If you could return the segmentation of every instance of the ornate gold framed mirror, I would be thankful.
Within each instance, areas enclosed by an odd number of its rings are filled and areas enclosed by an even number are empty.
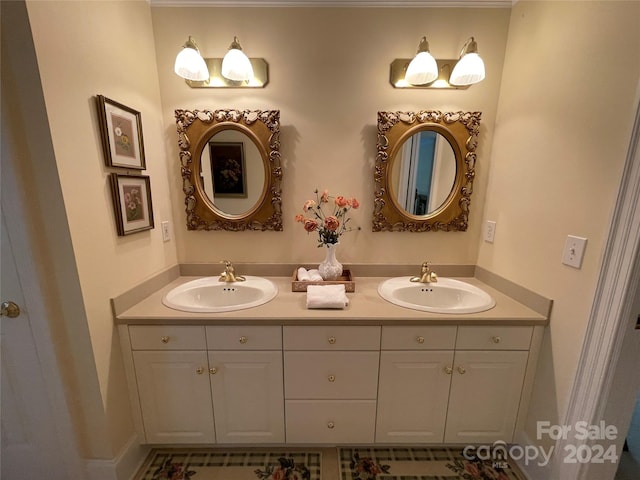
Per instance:
[[[378,112],[377,152],[374,172],[375,192],[373,223],[373,231],[409,231],[414,232],[437,231],[466,231],[468,224],[469,207],[475,173],[476,155],[481,112],[456,112],[420,111],[416,112]]]
[[[278,110],[261,111],[224,109],[212,111],[206,110],[175,110],[181,170],[187,218],[187,229],[192,230],[228,230],[233,231],[256,230],[267,230],[282,231],[281,192],[282,169],[280,159],[280,115]]]

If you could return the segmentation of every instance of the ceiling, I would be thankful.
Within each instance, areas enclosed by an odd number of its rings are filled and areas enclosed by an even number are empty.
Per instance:
[[[320,6],[333,7],[455,7],[498,7],[509,8],[518,0],[148,0],[151,6],[168,6],[175,7],[179,6],[188,7],[194,6],[255,7],[286,7],[311,6],[316,7]]]

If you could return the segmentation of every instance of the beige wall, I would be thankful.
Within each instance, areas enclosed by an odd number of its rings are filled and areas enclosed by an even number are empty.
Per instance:
[[[215,262],[225,257],[237,262],[318,262],[324,253],[316,248],[316,238],[308,236],[293,220],[315,188],[358,198],[363,207],[354,213],[352,222],[364,229],[343,236],[338,256],[342,262],[419,264],[428,258],[435,263],[475,263],[490,157],[490,149],[509,19],[509,9],[472,9],[428,8],[419,9],[333,8],[152,8],[159,76],[166,133],[165,137],[179,260],[185,262]],[[174,110],[179,109],[280,109],[282,125],[283,191],[284,232],[187,232],[180,178]],[[424,109],[483,111],[475,193],[472,198],[470,229],[463,233],[372,233],[371,228],[373,205],[373,166],[375,158],[377,110],[417,110]],[[414,56],[420,37],[427,34],[434,57],[455,58],[468,36],[475,35],[488,72],[486,81],[465,91],[407,90],[393,89],[389,82],[389,65],[393,59]],[[264,57],[270,64],[270,82],[265,89],[191,89],[172,72],[175,56],[190,34],[195,38],[204,57],[222,57],[236,34],[246,52],[252,57]]]
[[[495,244],[481,243],[477,264],[555,300],[551,324],[546,336],[530,411],[529,435],[535,440],[535,420],[563,421],[579,358],[612,211],[629,142],[635,108],[634,99],[640,76],[639,40],[637,34],[640,29],[640,2],[518,2],[513,8],[494,139],[487,201],[484,218],[497,221]],[[562,250],[567,234],[588,237],[588,242],[582,269],[578,270],[561,264]]]
[[[176,263],[175,243],[162,243],[160,220],[171,218],[164,137],[150,10],[146,2],[59,1],[47,2],[28,1],[28,7],[52,139],[82,292],[113,454],[117,453],[133,433],[121,355],[110,306],[110,298],[132,287],[150,275]],[[117,237],[108,176],[112,170],[104,166],[95,100],[95,94],[102,94],[142,112],[147,169],[143,174],[150,175],[156,229],[124,237]]]

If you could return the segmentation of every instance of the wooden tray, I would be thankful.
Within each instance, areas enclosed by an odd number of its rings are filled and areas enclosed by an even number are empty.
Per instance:
[[[345,284],[345,291],[350,293],[355,292],[355,282],[349,269],[344,269],[342,275],[339,279],[332,281],[299,281],[297,278],[297,269],[293,271],[292,282],[292,292],[307,292],[307,285],[328,285]]]

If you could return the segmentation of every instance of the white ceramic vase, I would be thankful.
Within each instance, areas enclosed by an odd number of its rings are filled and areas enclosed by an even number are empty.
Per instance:
[[[325,249],[326,253],[325,260],[319,264],[318,269],[320,274],[325,281],[337,280],[342,274],[343,270],[343,266],[336,258],[336,250],[339,243],[334,244],[326,244]]]

